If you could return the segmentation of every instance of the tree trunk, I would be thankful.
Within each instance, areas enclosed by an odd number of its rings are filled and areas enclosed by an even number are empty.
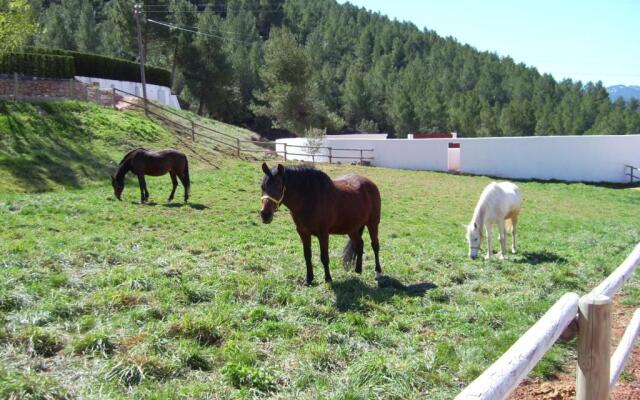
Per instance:
[[[176,62],[178,50],[178,40],[176,40],[173,57],[170,81],[171,89],[173,89],[177,62]]]
[[[204,89],[201,93],[200,97],[199,102],[198,112],[197,112],[199,116],[203,116],[204,108],[204,99],[205,95],[204,94]]]

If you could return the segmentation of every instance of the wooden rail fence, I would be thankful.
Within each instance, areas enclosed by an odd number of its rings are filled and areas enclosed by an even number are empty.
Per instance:
[[[519,339],[493,364],[463,390],[455,399],[460,400],[501,400],[507,398],[511,393],[535,366],[553,344],[562,336],[565,340],[577,333],[577,349],[578,355],[576,375],[576,398],[580,400],[607,400],[617,381],[632,350],[635,340],[640,332],[640,309],[636,310],[615,352],[610,357],[611,343],[611,320],[612,298],[633,273],[640,263],[640,242],[621,265],[599,285],[581,299],[576,293],[568,293],[563,296]]]
[[[295,145],[270,141],[243,140],[198,123],[192,119],[166,107],[162,107],[152,102],[147,102],[147,113],[171,125],[177,130],[191,137],[194,142],[199,138],[211,141],[218,145],[223,145],[228,154],[240,157],[244,154],[253,154],[260,153],[267,156],[283,157],[284,161],[290,160],[290,156],[299,156],[310,157],[314,164],[317,160],[327,159],[331,163],[341,160],[357,160],[361,165],[374,159],[372,155],[373,149],[354,149],[309,145]],[[118,93],[135,98],[140,102],[144,102],[143,98],[128,92],[113,88],[114,109],[116,97],[120,101],[139,108],[144,109],[143,105],[123,99]],[[354,152],[356,155],[335,155],[334,152]],[[328,150],[328,155],[316,153],[322,150]],[[154,107],[169,115],[164,115],[152,109]],[[308,149],[308,152],[301,152],[294,149]],[[294,151],[288,151],[292,147]]]

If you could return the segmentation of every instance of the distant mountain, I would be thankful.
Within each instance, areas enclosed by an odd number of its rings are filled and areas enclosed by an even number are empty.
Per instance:
[[[614,101],[619,97],[623,97],[625,100],[629,100],[631,97],[635,97],[636,99],[640,99],[640,86],[636,86],[614,85],[616,86],[611,86],[607,88],[608,93],[611,100]]]

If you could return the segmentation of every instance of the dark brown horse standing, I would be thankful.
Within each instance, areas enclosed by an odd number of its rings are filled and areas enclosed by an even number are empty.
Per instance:
[[[173,201],[179,178],[184,188],[184,201],[187,202],[189,196],[190,186],[190,182],[188,166],[188,161],[186,155],[176,150],[169,149],[156,152],[149,151],[143,148],[138,148],[128,152],[121,161],[115,176],[112,176],[112,184],[115,196],[120,200],[122,192],[124,188],[124,177],[129,171],[138,176],[141,194],[141,203],[145,203],[149,199],[149,194],[144,175],[157,176],[165,175],[168,171],[171,177],[173,187],[170,195],[167,201]]]
[[[311,235],[316,236],[319,242],[326,283],[332,281],[329,269],[329,234],[348,234],[350,239],[345,250],[344,265],[356,261],[355,271],[361,274],[364,243],[362,237],[363,229],[367,227],[375,257],[375,270],[378,277],[382,272],[379,260],[378,226],[381,214],[381,198],[377,186],[367,178],[355,175],[350,175],[333,180],[323,172],[309,167],[285,167],[280,164],[275,168],[271,169],[263,162],[262,167],[265,175],[262,182],[262,204],[261,217],[263,222],[268,224],[272,221],[274,213],[282,203],[289,209],[302,242],[307,270],[305,284],[309,285],[314,280],[311,258]]]

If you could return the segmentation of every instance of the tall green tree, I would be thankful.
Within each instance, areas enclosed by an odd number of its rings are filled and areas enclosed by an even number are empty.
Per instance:
[[[266,44],[264,56],[264,64],[260,71],[260,76],[264,84],[264,89],[255,93],[258,103],[252,108],[257,115],[273,119],[275,127],[280,127],[301,134],[310,127],[314,114],[310,94],[309,80],[311,76],[311,67],[306,51],[296,40],[292,33],[287,28],[273,28]]]
[[[33,10],[27,0],[0,0],[0,54],[11,52],[21,46],[36,30],[36,24],[34,20]]]
[[[193,43],[187,48],[181,59],[181,64],[182,73],[185,79],[185,84],[198,103],[198,114],[203,115],[207,113],[212,116],[224,120],[234,108],[228,104],[232,101],[230,86],[232,82],[232,73],[231,66],[224,51],[223,38],[220,34],[220,29],[222,25],[222,19],[216,15],[214,8],[208,8],[198,16],[197,30],[199,34],[195,36]]]

